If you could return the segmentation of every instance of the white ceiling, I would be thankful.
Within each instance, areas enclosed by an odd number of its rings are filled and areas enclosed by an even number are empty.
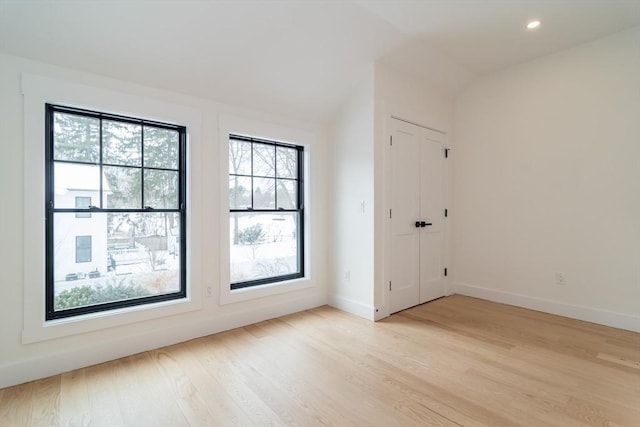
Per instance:
[[[519,63],[640,24],[640,0],[344,0],[128,1],[0,0],[0,52],[29,58],[138,83],[316,122],[326,120],[364,69],[377,60],[418,76],[427,75],[444,90],[454,93],[475,76]],[[536,32],[526,31],[523,25],[533,17],[543,19],[543,26]]]

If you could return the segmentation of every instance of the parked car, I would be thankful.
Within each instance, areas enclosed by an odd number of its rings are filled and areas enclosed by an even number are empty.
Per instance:
[[[85,273],[79,272],[75,273],[70,273],[65,276],[65,281],[72,281],[76,280],[83,279],[86,277]]]

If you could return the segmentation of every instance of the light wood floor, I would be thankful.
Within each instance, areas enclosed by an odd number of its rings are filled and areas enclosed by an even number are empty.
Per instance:
[[[33,382],[0,390],[0,426],[65,425],[126,426],[329,425],[372,426],[513,426],[640,426],[640,335],[629,332],[461,296],[452,296],[396,314],[381,322],[372,323],[328,307],[324,307]]]

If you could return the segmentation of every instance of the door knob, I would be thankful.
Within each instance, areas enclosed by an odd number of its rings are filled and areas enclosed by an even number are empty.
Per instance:
[[[415,227],[422,227],[431,226],[432,224],[433,223],[428,223],[424,221],[416,221],[415,223]]]

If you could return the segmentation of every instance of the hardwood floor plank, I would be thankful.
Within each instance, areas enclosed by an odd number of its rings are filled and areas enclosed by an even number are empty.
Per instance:
[[[60,395],[59,406],[59,418],[61,426],[72,426],[85,427],[90,425],[91,413],[88,389],[86,378],[86,369],[79,369],[61,375]]]
[[[15,386],[3,389],[0,404],[0,420],[8,426],[27,426],[31,424],[33,402],[34,382],[30,382],[25,384]]]
[[[640,334],[462,296],[451,296],[398,313],[378,323],[370,322],[326,306],[294,314],[18,386],[0,389],[0,426],[61,426],[223,426],[311,425],[424,426],[625,426],[640,427]]]
[[[116,427],[125,425],[122,416],[118,400],[118,387],[115,379],[114,372],[117,366],[118,361],[113,361],[86,368],[86,379],[90,410],[90,414],[89,425],[94,426]]]
[[[46,427],[51,426],[60,426],[58,409],[60,389],[60,375],[56,376],[34,381],[34,390],[32,398],[33,402],[31,419],[30,424],[35,427],[40,426]]]
[[[163,371],[174,396],[189,425],[193,426],[224,423],[231,425],[251,425],[251,423],[241,410],[225,403],[231,399],[223,393],[217,392],[221,389],[202,367],[197,359],[193,358],[190,347],[183,345],[169,347],[152,352],[154,358]]]
[[[150,425],[171,427],[188,426],[189,424],[180,407],[178,399],[169,385],[169,376],[156,366],[156,362],[153,356],[154,352],[146,352],[118,360],[116,375],[119,405],[124,425]]]
[[[284,425],[277,414],[254,392],[249,385],[253,372],[243,365],[225,345],[225,341],[233,338],[234,330],[202,339],[208,346],[208,350],[203,356],[202,363],[216,381],[229,395],[235,404],[240,407],[253,424],[259,426]]]

